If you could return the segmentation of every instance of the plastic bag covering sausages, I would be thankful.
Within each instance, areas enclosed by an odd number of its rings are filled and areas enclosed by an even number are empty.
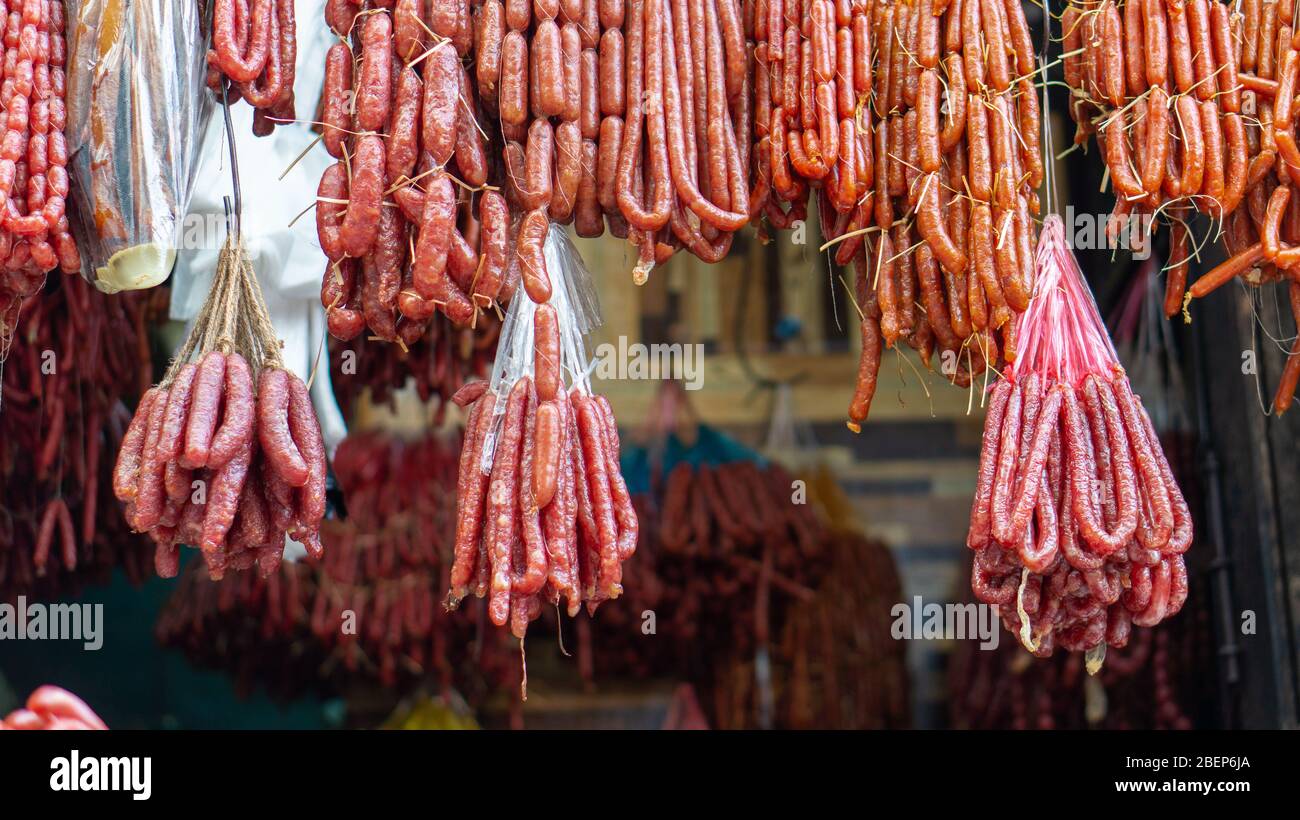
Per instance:
[[[125,0],[68,0],[67,138],[70,155],[74,233],[82,253],[83,276],[107,293],[152,287],[167,278],[182,239],[202,138],[212,110],[212,95],[204,89],[207,28],[202,14],[204,2],[129,2]]]

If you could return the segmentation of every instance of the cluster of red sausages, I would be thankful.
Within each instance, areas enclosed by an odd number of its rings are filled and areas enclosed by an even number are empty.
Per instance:
[[[347,340],[363,332],[411,345],[435,309],[460,325],[510,296],[520,280],[533,301],[545,303],[551,290],[542,248],[550,223],[572,224],[579,236],[625,236],[638,247],[637,282],[682,247],[710,262],[726,255],[735,232],[752,221],[783,229],[804,218],[813,188],[839,264],[858,263],[864,344],[849,424],[855,429],[868,415],[882,348],[903,338],[929,358],[936,349],[945,353],[945,376],[963,386],[989,362],[1014,359],[1012,315],[1028,302],[1037,186],[1042,180],[1034,53],[1020,5],[1012,0],[869,2],[865,0],[507,0],[403,0],[362,10],[347,0],[330,0],[325,18],[341,39],[329,52],[321,117],[327,150],[340,160],[323,175],[317,198],[318,237],[330,261],[321,290],[333,334]]]
[[[22,301],[23,324],[4,361],[0,421],[0,600],[19,595],[67,594],[86,579],[105,579],[115,566],[122,566],[134,583],[144,581],[150,573],[150,551],[145,540],[131,534],[117,513],[111,494],[111,454],[122,439],[131,414],[121,400],[148,385],[152,378],[146,325],[166,309],[166,288],[147,294],[104,295],[78,276],[71,276]]]
[[[243,354],[215,349],[179,368],[173,380],[150,388],[141,399],[121,445],[113,477],[114,493],[125,506],[126,518],[136,532],[148,532],[156,544],[155,567],[161,577],[175,577],[179,566],[179,544],[200,547],[210,575],[220,579],[227,569],[244,570],[256,564],[269,575],[280,563],[287,535],[317,557],[322,553],[318,531],[326,506],[327,455],[308,389],[297,376],[277,366],[264,366],[256,378]]]
[[[1082,144],[1096,132],[1117,200],[1109,227],[1112,235],[1134,214],[1162,214],[1171,224],[1164,311],[1175,317],[1190,299],[1204,296],[1236,278],[1255,285],[1288,279],[1292,314],[1300,319],[1300,286],[1290,274],[1300,262],[1300,202],[1290,195],[1300,174],[1300,150],[1296,145],[1294,99],[1300,66],[1300,40],[1294,0],[1246,0],[1237,11],[1216,0],[1142,0],[1073,2],[1063,13],[1065,79],[1072,90],[1071,113],[1077,123],[1076,142]],[[1221,222],[1229,259],[1188,286],[1188,269],[1193,253],[1189,222],[1196,210]],[[1293,347],[1274,397],[1274,409],[1283,414],[1291,405],[1300,375],[1300,340]]]
[[[1068,5],[1062,16],[1065,79],[1072,90],[1070,111],[1077,124],[1075,142],[1082,144],[1095,131],[1117,199],[1111,222],[1112,232],[1131,214],[1167,213],[1173,225],[1165,304],[1166,316],[1176,315],[1182,308],[1191,248],[1186,223],[1195,209],[1234,225],[1244,194],[1270,169],[1273,155],[1250,164],[1251,142],[1258,152],[1260,131],[1251,127],[1254,100],[1248,100],[1244,111],[1239,71],[1242,38],[1227,5],[1211,0],[1126,0],[1122,9],[1112,0]]]
[[[1019,0],[921,0],[915,3],[874,3],[868,17],[837,15],[836,46],[854,49],[840,74],[852,64],[853,95],[838,93],[839,116],[859,110],[857,147],[843,141],[850,122],[841,122],[841,166],[830,168],[819,194],[823,225],[836,242],[835,261],[857,266],[856,296],[863,342],[855,393],[847,413],[854,431],[869,414],[883,347],[905,340],[927,363],[938,350],[947,380],[965,386],[989,364],[1015,360],[1015,315],[1026,308],[1031,293],[1038,187],[1043,179],[1035,55]],[[782,134],[775,115],[779,109],[791,129],[808,107],[796,105],[796,119],[786,110],[801,88],[789,75],[792,63],[791,28],[786,27],[783,107],[774,110],[768,140]],[[842,163],[846,149],[864,157],[866,194],[834,193],[845,186],[848,166]],[[798,171],[813,132],[805,115],[803,137],[793,130],[785,132],[791,162]],[[812,60],[822,70],[813,37]],[[817,103],[830,96],[817,87]]]
[[[0,721],[0,730],[108,730],[106,724],[84,701],[64,689],[50,685],[44,685],[35,690],[29,697],[24,707],[14,711]]]
[[[814,557],[825,527],[810,505],[792,503],[794,478],[777,464],[762,468],[752,462],[739,461],[715,466],[706,464],[695,467],[686,462],[679,463],[667,476],[663,494],[662,517],[656,533],[668,552],[709,557],[725,556],[740,548],[789,538],[806,558]],[[788,563],[782,562],[777,568],[795,570],[798,562],[792,559]],[[815,583],[815,579],[804,579],[804,583]]]
[[[755,658],[760,649],[767,652],[774,695],[771,725],[782,728],[874,728],[907,725],[906,680],[902,645],[888,636],[889,611],[901,592],[891,554],[883,544],[829,528],[812,504],[792,503],[793,476],[780,465],[739,461],[715,465],[678,463],[655,491],[634,498],[643,525],[635,563],[626,565],[624,603],[594,620],[577,622],[579,670],[588,680],[680,676],[694,686],[710,725],[721,729],[761,727]],[[645,612],[655,613],[654,636],[643,634]]]
[[[69,193],[68,154],[64,131],[67,119],[65,61],[66,55],[64,3],[54,0],[16,0],[9,6],[0,3],[0,21],[3,25],[4,61],[0,73],[0,200],[5,206],[0,227],[0,259],[3,263],[3,275],[0,279],[0,331],[6,339],[13,333],[20,303],[43,288],[48,272],[57,267],[67,273],[80,272],[80,256],[70,231],[65,205]]]
[[[634,274],[642,282],[652,267],[682,247],[715,262],[731,247],[731,234],[749,221],[749,107],[747,54],[738,0],[660,0],[484,0],[473,3],[433,4],[428,13],[431,31],[459,43],[466,38],[473,52],[475,101],[494,123],[493,180],[501,185],[511,214],[521,215],[509,221],[525,283],[545,280],[545,266],[538,252],[549,222],[572,224],[579,236],[600,236],[608,223],[612,234],[632,240],[641,249]],[[421,1],[396,5],[395,14],[407,5],[418,15]]]
[[[560,327],[555,309],[541,304],[535,311],[533,376],[521,376],[499,396],[484,382],[469,383],[454,400],[470,408],[459,468],[455,549],[446,604],[454,610],[468,594],[488,598],[488,616],[498,627],[509,623],[512,633],[522,641],[530,621],[540,616],[543,600],[557,607],[563,596],[569,616],[577,615],[584,601],[592,614],[600,603],[622,595],[622,563],[635,553],[640,525],[619,466],[620,442],[615,418],[607,400],[577,387],[566,391],[561,376]]]
[[[269,135],[276,125],[294,120],[294,86],[297,52],[294,0],[214,0],[212,25],[212,44],[207,55],[207,85],[221,100],[223,82],[228,83],[225,94],[231,105],[242,98],[255,109],[253,133],[259,136]]]
[[[1227,223],[1223,241],[1231,258],[1201,277],[1189,289],[1190,298],[1201,297],[1236,277],[1250,284],[1288,280],[1290,312],[1300,322],[1300,284],[1296,275],[1300,261],[1300,201],[1291,195],[1300,175],[1300,151],[1297,147],[1295,123],[1297,111],[1294,99],[1300,67],[1300,33],[1294,1],[1263,2],[1248,0],[1241,5],[1239,70],[1237,77],[1243,89],[1243,107],[1249,99],[1258,127],[1248,129],[1248,168],[1245,198],[1248,207]],[[1274,409],[1280,416],[1291,406],[1300,377],[1300,338],[1293,344],[1274,396]]]
[[[471,323],[482,308],[507,303],[522,278],[509,207],[499,190],[486,185],[492,161],[472,84],[461,58],[469,53],[471,41],[467,3],[406,0],[362,11],[347,0],[330,0],[325,9],[327,23],[340,38],[327,55],[321,118],[325,148],[340,161],[325,170],[318,190],[316,212],[319,242],[329,260],[320,292],[332,335],[348,341],[367,329],[380,339],[414,345],[438,311],[459,326]],[[525,244],[533,251],[525,268],[530,295],[550,294],[540,253],[547,225],[544,221],[529,228],[537,241]]]
[[[999,605],[1004,622],[1015,633],[1023,628],[1016,601],[1022,602],[1029,632],[1043,655],[1058,646],[1070,651],[1089,650],[1103,642],[1118,647],[1126,644],[1132,625],[1151,626],[1177,613],[1187,598],[1187,572],[1182,556],[1193,538],[1190,514],[1146,414],[1123,373],[1087,375],[1080,386],[1030,375],[1000,381],[991,394],[968,544],[976,553],[972,583],[981,602]]]
[[[458,442],[434,436],[406,442],[380,434],[353,434],[339,445],[333,465],[348,508],[346,517],[325,521],[320,532],[326,553],[321,561],[286,563],[265,578],[246,572],[212,581],[198,564],[185,572],[178,588],[161,611],[155,632],[161,644],[183,648],[195,661],[231,670],[244,684],[256,679],[276,693],[291,694],[320,682],[376,678],[384,687],[403,689],[432,675],[444,686],[468,695],[503,685],[516,670],[517,654],[490,640],[473,650],[479,619],[450,616],[437,599],[449,572],[455,512]],[[471,650],[479,654],[468,664]]]
[[[455,520],[454,489],[458,471],[457,442],[431,437],[405,443],[380,436],[350,436],[339,448],[334,465],[347,501],[348,518],[328,522],[321,535],[329,548],[320,569],[315,597],[310,608],[310,630],[325,647],[340,649],[346,668],[355,668],[362,657],[378,666],[380,682],[392,686],[400,668],[435,669],[445,684],[453,684],[452,646],[473,644],[474,619],[453,618],[440,606],[439,591],[447,577]],[[341,633],[342,610],[352,610],[360,627],[354,636]]]
[[[1057,645],[1069,651],[1094,651],[1103,644],[1124,647],[1133,625],[1149,627],[1179,612],[1187,597],[1187,571],[1182,557],[1192,542],[1192,519],[1151,421],[1109,346],[1077,266],[1065,245],[1061,221],[1053,217],[1044,224],[1038,270],[1045,291],[1022,317],[1023,354],[990,393],[967,545],[975,552],[971,583],[980,602],[998,605],[1004,623],[1030,650],[1048,656]]]
[[[612,235],[627,238],[640,249],[633,279],[643,283],[651,268],[684,247],[705,261],[718,262],[730,249],[734,233],[749,222],[756,206],[750,182],[753,119],[752,36],[739,0],[643,0],[625,3],[600,1],[561,3],[562,65],[568,68],[571,55],[581,47],[579,75],[558,82],[570,101],[562,116],[578,113],[582,142],[582,165],[574,218],[576,231],[583,236],[600,235],[606,222]],[[554,60],[544,35],[551,25],[541,19],[543,4],[537,4],[538,19],[526,68],[545,87],[548,64]],[[507,172],[522,196],[539,178],[516,174],[509,164],[510,148],[507,143]],[[546,116],[545,94],[539,94],[532,116]],[[512,64],[503,60],[502,85],[507,86]],[[533,155],[530,132],[527,158]]]

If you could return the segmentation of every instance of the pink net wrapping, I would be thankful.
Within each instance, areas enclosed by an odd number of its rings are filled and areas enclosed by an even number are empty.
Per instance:
[[[1046,218],[1036,251],[1035,291],[1027,311],[1017,320],[1021,355],[990,393],[968,543],[974,554],[971,585],[979,601],[997,606],[1005,626],[1033,653],[1049,656],[1056,647],[1088,653],[1089,670],[1100,669],[1106,646],[1124,647],[1134,626],[1152,626],[1180,611],[1187,595],[1187,572],[1182,556],[1192,541],[1192,519],[1141,400],[1134,394],[1056,215]]]

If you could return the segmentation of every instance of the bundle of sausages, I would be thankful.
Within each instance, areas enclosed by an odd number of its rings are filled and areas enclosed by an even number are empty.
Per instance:
[[[286,563],[266,578],[247,572],[212,581],[197,562],[184,573],[178,587],[160,613],[155,632],[161,644],[181,648],[194,662],[232,672],[246,689],[256,680],[275,693],[292,697],[306,689],[336,692],[342,684],[376,679],[383,687],[404,690],[430,678],[469,697],[504,686],[516,670],[517,656],[498,641],[486,640],[475,649],[479,619],[450,616],[436,600],[450,564],[458,443],[435,435],[408,442],[378,434],[355,434],[340,443],[333,463],[349,514],[324,522],[320,534],[327,551],[321,562]]]
[[[831,530],[812,504],[795,504],[791,497],[793,476],[780,465],[738,461],[714,465],[678,463],[655,492],[633,497],[643,523],[636,562],[626,566],[626,603],[590,621],[578,620],[576,657],[582,675],[595,683],[612,677],[650,678],[675,676],[691,682],[713,727],[754,728],[764,725],[755,661],[758,652],[767,653],[773,697],[769,725],[782,728],[849,727],[868,728],[907,725],[906,675],[901,644],[888,636],[889,608],[899,600],[899,576],[886,546],[855,534]],[[646,611],[655,613],[653,640],[643,633]],[[736,491],[718,492],[733,483]]]
[[[857,264],[856,294],[863,340],[856,390],[848,412],[850,428],[856,430],[869,413],[882,347],[903,339],[928,361],[939,350],[944,377],[963,386],[992,363],[1015,360],[1015,315],[1026,308],[1031,290],[1037,189],[1043,179],[1035,54],[1018,0],[923,0],[915,4],[873,4],[870,24],[851,14],[849,31],[836,31],[836,47],[855,49],[854,91],[869,128],[859,125],[858,153],[873,170],[872,190],[854,200],[833,190],[843,184],[847,166],[829,170],[820,194],[823,227],[836,243],[836,262]],[[787,26],[784,87],[786,105],[800,87],[790,79],[790,31]],[[802,165],[795,133],[788,133],[789,157],[797,170]],[[842,115],[851,99],[839,102]]]
[[[224,84],[226,99],[232,104],[243,98],[254,108],[253,133],[258,136],[268,136],[277,124],[294,121],[294,86],[297,52],[294,0],[215,0],[213,5],[212,44],[207,55],[207,85],[221,100]]]
[[[108,730],[106,724],[84,701],[62,688],[50,685],[45,685],[36,689],[29,697],[24,707],[14,711],[0,721],[0,730]]]
[[[209,296],[190,335],[161,382],[143,395],[121,445],[113,478],[114,493],[125,506],[127,520],[136,532],[148,532],[157,544],[155,563],[159,576],[172,577],[178,572],[180,543],[200,547],[211,576],[219,579],[227,569],[244,570],[258,563],[263,573],[271,573],[280,563],[286,535],[304,545],[315,558],[322,552],[317,532],[325,511],[327,455],[308,389],[296,375],[284,369],[256,278],[240,247],[229,240],[222,252]]]
[[[849,424],[855,430],[868,413],[882,347],[903,339],[929,357],[940,350],[947,379],[964,386],[988,364],[1015,358],[1012,316],[1027,304],[1037,199],[1032,190],[1042,181],[1034,54],[1020,4],[1012,0],[907,4],[848,0],[635,0],[490,0],[443,3],[409,0],[361,11],[346,0],[330,0],[326,19],[342,40],[330,51],[322,113],[326,148],[341,161],[324,174],[317,198],[318,234],[330,262],[321,290],[333,334],[349,340],[368,326],[375,336],[411,344],[434,309],[463,325],[495,301],[504,303],[520,279],[535,302],[545,302],[551,289],[542,249],[549,223],[573,224],[580,237],[610,232],[638,245],[637,282],[681,247],[714,262],[730,249],[734,232],[753,220],[781,230],[804,218],[813,189],[839,264],[857,263],[864,344]]]
[[[101,293],[78,276],[63,277],[22,303],[23,326],[4,365],[0,417],[0,551],[0,600],[21,594],[43,596],[71,593],[82,581],[106,580],[115,566],[121,566],[133,582],[142,582],[149,575],[150,551],[145,540],[130,533],[118,515],[110,495],[111,452],[121,440],[131,414],[121,400],[148,386],[152,379],[146,324],[166,311],[167,289],[111,297]]]
[[[1182,556],[1192,541],[1192,518],[1148,417],[1117,360],[1057,217],[1051,216],[1044,223],[1037,256],[1038,294],[1021,320],[1022,355],[991,391],[967,545],[975,552],[971,583],[979,601],[998,605],[1004,623],[1031,651],[1047,656],[1055,647],[1097,653],[1103,643],[1119,647],[1127,642],[1132,625],[1152,626],[1179,611],[1187,595],[1187,572]]]
[[[1300,320],[1300,285],[1293,274],[1300,261],[1300,202],[1290,194],[1300,174],[1300,149],[1296,148],[1294,94],[1300,66],[1300,45],[1294,0],[1247,0],[1238,14],[1217,0],[1126,0],[1122,8],[1112,0],[1072,3],[1063,14],[1065,79],[1072,89],[1071,113],[1078,124],[1075,141],[1082,144],[1095,129],[1117,198],[1109,231],[1120,230],[1123,218],[1136,214],[1164,215],[1171,226],[1164,309],[1167,316],[1176,316],[1191,299],[1202,297],[1238,277],[1252,286],[1288,279],[1292,314]],[[1193,241],[1187,225],[1194,209],[1221,221],[1229,260],[1186,286]],[[1275,394],[1274,407],[1280,415],[1290,407],[1300,376],[1300,342],[1295,342]]]
[[[1276,151],[1268,147],[1270,126],[1256,127],[1254,94],[1238,75],[1244,56],[1240,15],[1234,19],[1228,6],[1215,0],[1125,0],[1122,10],[1114,0],[1073,2],[1063,11],[1064,75],[1072,93],[1070,111],[1077,124],[1075,142],[1083,145],[1095,131],[1117,200],[1108,231],[1120,231],[1124,219],[1136,214],[1165,215],[1172,225],[1164,310],[1170,318],[1182,310],[1191,250],[1187,224],[1194,209],[1223,221],[1229,243],[1254,230],[1249,212],[1237,209],[1244,197],[1258,198],[1254,190],[1272,167]],[[1271,76],[1274,33],[1268,33],[1266,52]],[[1253,31],[1246,49],[1254,52],[1256,44]]]
[[[817,553],[824,526],[810,505],[791,503],[793,477],[777,464],[762,469],[752,462],[740,461],[716,466],[679,463],[666,478],[658,536],[668,552],[709,557],[725,556],[742,547],[752,547],[767,540],[791,540],[805,557],[811,558]],[[795,568],[791,565],[779,563],[778,568],[786,570]],[[801,583],[816,583],[814,579],[803,579]]]
[[[533,317],[534,340],[532,375],[522,374],[499,396],[484,381],[468,384],[454,400],[470,409],[459,469],[457,526],[447,605],[454,610],[469,593],[488,598],[488,617],[499,627],[509,622],[513,634],[522,640],[529,622],[539,616],[543,599],[556,607],[563,596],[569,616],[577,615],[584,601],[590,614],[602,603],[622,594],[621,566],[636,550],[639,523],[619,467],[620,443],[616,422],[608,401],[580,385],[566,391],[561,375],[561,345],[558,313],[550,304],[538,306]]]
[[[1199,298],[1237,277],[1252,285],[1287,278],[1292,316],[1300,323],[1300,210],[1300,201],[1291,194],[1300,175],[1300,152],[1297,148],[1294,97],[1300,66],[1300,32],[1293,0],[1260,3],[1248,1],[1242,4],[1241,44],[1238,79],[1243,88],[1243,114],[1253,110],[1260,126],[1248,130],[1249,165],[1245,198],[1248,208],[1230,221],[1224,239],[1230,259],[1198,279],[1188,290],[1189,298]],[[1293,344],[1274,396],[1274,410],[1280,415],[1290,408],[1300,377],[1300,337]]]
[[[244,570],[258,563],[265,574],[279,565],[286,535],[302,543],[316,557],[321,551],[317,531],[325,509],[326,454],[307,388],[297,376],[278,366],[262,366],[255,392],[252,369],[240,352],[212,349],[197,362],[185,362],[171,381],[165,380],[144,394],[122,444],[114,477],[117,496],[126,506],[127,519],[136,532],[148,532],[157,544],[156,569],[161,577],[174,577],[179,567],[179,544],[199,546],[213,578],[220,578],[228,568]]]
[[[422,336],[436,311],[459,325],[469,324],[481,308],[508,301],[519,281],[510,212],[500,191],[486,187],[490,157],[470,79],[460,58],[469,52],[468,30],[457,26],[457,9],[467,5],[455,2],[431,3],[427,17],[420,16],[421,2],[409,0],[363,13],[347,0],[332,0],[325,6],[326,20],[341,40],[328,51],[321,115],[325,148],[340,161],[325,171],[317,193],[317,224],[319,241],[329,261],[320,292],[332,335],[348,341],[368,327],[373,336],[411,346]]]
[[[581,235],[600,234],[602,208],[613,234],[626,237],[640,248],[633,279],[643,283],[651,268],[682,247],[706,261],[719,261],[731,247],[733,233],[750,221],[754,208],[750,187],[753,105],[751,85],[752,33],[747,34],[737,0],[646,0],[626,4],[610,2],[583,3],[582,20],[587,20],[594,4],[602,31],[596,55],[584,41],[583,93],[578,100],[584,137],[595,142],[583,154],[595,156],[594,168],[584,167],[577,208],[580,218],[591,214],[591,225],[575,225]],[[539,83],[550,56],[533,41]],[[601,117],[596,134],[591,135],[597,105]],[[598,99],[588,99],[586,88],[598,89]]]
[[[341,407],[349,408],[365,391],[376,404],[394,403],[395,394],[413,380],[416,393],[422,402],[439,401],[433,426],[440,427],[449,398],[471,378],[484,378],[491,367],[502,325],[493,313],[482,313],[472,327],[458,327],[441,315],[431,316],[426,334],[405,349],[361,336],[350,341],[330,340],[330,353],[332,385]]]
[[[818,186],[824,231],[837,236],[845,232],[849,214],[870,214],[874,176],[872,88],[873,22],[867,3],[770,1],[753,5],[754,115],[755,217],[764,216],[773,228],[785,228],[806,215],[809,185]],[[860,234],[837,250],[837,261],[847,265],[861,246]],[[891,41],[893,32],[881,32]],[[863,220],[854,229],[866,227]]]
[[[0,279],[0,337],[6,345],[14,332],[22,300],[42,290],[47,272],[57,267],[68,273],[80,272],[80,255],[70,233],[65,204],[69,193],[68,155],[64,132],[67,118],[65,104],[65,8],[59,0],[20,0],[3,17],[5,57],[0,79],[0,200],[6,207],[0,227],[0,253],[5,273]]]
[[[400,671],[436,668],[450,686],[453,666],[447,648],[472,642],[465,620],[450,618],[438,604],[438,587],[442,584],[451,551],[458,444],[433,437],[407,443],[376,436],[360,435],[347,438],[338,449],[334,466],[349,509],[347,519],[328,521],[321,536],[330,549],[320,567],[315,595],[309,604],[311,633],[329,650],[337,649],[347,670],[357,669],[362,659],[377,664],[381,684],[393,686]],[[353,612],[359,629],[352,635],[342,632],[343,610]]]

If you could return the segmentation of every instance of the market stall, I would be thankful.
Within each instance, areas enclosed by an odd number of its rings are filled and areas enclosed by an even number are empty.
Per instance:
[[[1074,0],[1059,7],[1001,0],[209,0],[159,3],[21,0],[3,18],[0,333],[0,709],[3,727],[700,728],[1295,728],[1298,623],[1294,395],[1300,372],[1300,157],[1295,134],[1300,18],[1292,0]],[[125,669],[151,686],[124,692]]]

